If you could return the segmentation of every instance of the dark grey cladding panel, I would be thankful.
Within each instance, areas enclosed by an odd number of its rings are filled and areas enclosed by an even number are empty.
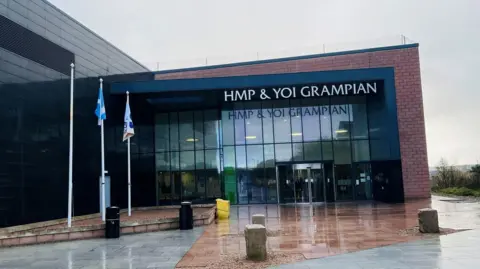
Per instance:
[[[64,74],[69,75],[70,73],[70,63],[74,62],[74,54],[62,47],[27,29],[3,16],[0,15],[0,47],[50,68]]]

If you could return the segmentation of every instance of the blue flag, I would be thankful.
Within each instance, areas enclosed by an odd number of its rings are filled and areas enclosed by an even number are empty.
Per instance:
[[[95,112],[95,113],[98,118],[98,125],[101,125],[101,121],[105,120],[106,118],[106,113],[104,101],[102,88],[100,88],[97,102],[97,106]]]
[[[124,119],[124,123],[123,142],[134,135],[134,127],[133,122],[131,117],[131,113],[129,103],[129,98],[127,97]]]

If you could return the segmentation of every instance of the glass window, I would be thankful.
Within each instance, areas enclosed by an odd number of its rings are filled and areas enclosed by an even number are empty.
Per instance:
[[[322,114],[320,117],[321,124],[321,136],[322,140],[331,140],[332,138],[332,125],[330,111],[330,107],[328,106],[319,106],[320,110]]]
[[[193,112],[189,111],[191,112],[180,112],[179,115],[179,134],[180,150],[192,150],[194,149],[195,141],[193,133]]]
[[[351,105],[349,106],[350,110],[350,121],[352,124],[352,139],[364,139],[368,138],[367,110],[366,105],[366,96],[355,96],[353,97],[349,97],[348,100]]]
[[[268,101],[269,102],[263,102],[262,105],[262,112],[261,114],[263,126],[263,139],[264,143],[272,143],[274,142],[273,127],[273,116],[272,118],[273,113],[272,106],[272,102]]]
[[[222,124],[223,144],[226,145],[234,145],[234,131],[235,133],[234,124],[235,114],[233,110],[229,110],[227,111],[222,111]]]
[[[251,178],[250,174],[246,171],[246,153],[245,146],[235,146],[236,158],[236,174],[237,180],[236,180],[238,188],[238,204],[248,204],[248,194],[249,186],[251,182]]]
[[[215,110],[207,110],[204,112],[205,118],[205,126],[204,124],[205,131],[204,129],[205,135],[205,148],[210,149],[219,147],[219,143],[218,138],[219,137],[218,120],[217,111]]]
[[[271,144],[264,145],[265,172],[265,179],[267,186],[267,202],[270,203],[276,203],[277,201],[277,186],[276,175],[275,162],[274,145],[272,144]]]
[[[347,101],[346,97],[332,97],[331,102],[330,111],[332,123],[333,138],[337,140],[345,140],[350,139],[351,125],[349,114],[349,105],[346,105]]]
[[[262,125],[262,112],[260,108],[260,103],[253,102],[245,104],[245,122],[246,134],[245,136],[247,144],[260,144],[263,142]]]
[[[157,182],[158,192],[157,196],[159,201],[162,201],[162,203],[171,203],[172,194],[171,183],[170,172],[157,171]]]
[[[245,144],[245,138],[246,134],[245,125],[245,121],[248,115],[247,110],[246,112],[243,108],[243,104],[239,103],[235,103],[235,118],[234,122],[235,134],[235,144],[240,145]]]
[[[249,190],[251,194],[250,196],[249,203],[265,203],[266,199],[265,194],[267,190],[265,184],[264,173],[264,169],[262,168],[256,168],[249,171],[249,176],[250,174],[251,180]]]
[[[350,141],[334,141],[334,160],[335,164],[351,164],[351,150]]]
[[[390,159],[392,154],[391,155],[391,150],[390,145],[388,140],[376,139],[372,139],[370,140],[371,160],[381,160]]]
[[[179,152],[172,152],[170,153],[171,169],[173,171],[179,171],[180,167],[180,159]]]
[[[264,176],[263,145],[247,145],[247,167],[249,171],[250,182],[249,187],[249,191],[251,192],[250,199],[249,203],[265,203],[265,193],[266,191],[264,181]]]
[[[177,171],[169,173],[171,174],[172,190],[172,199],[178,201],[181,199],[182,191],[182,182],[181,173],[180,173],[177,168]]]
[[[291,106],[288,111],[288,116],[290,117],[291,123],[291,131],[292,141],[295,142],[300,142],[303,140],[302,121],[301,114],[302,116],[302,109],[300,106],[300,100],[291,100]]]
[[[155,148],[156,152],[167,151],[169,151],[169,123],[168,114],[164,113],[165,114],[157,114],[155,118]]]
[[[388,124],[386,119],[385,114],[387,110],[385,102],[384,102],[379,95],[369,96],[368,108],[367,106],[368,111],[368,115],[367,120],[368,118],[369,138],[372,139],[381,139],[388,136],[387,128]]]
[[[203,169],[205,168],[205,164],[204,151],[202,150],[197,150],[199,151],[195,151],[195,168],[198,169]]]
[[[292,160],[292,145],[289,143],[285,144],[276,144],[275,147],[275,157],[277,162],[287,162]]]
[[[332,161],[334,159],[333,156],[333,149],[332,142],[322,142],[322,149],[323,157],[322,155],[323,160],[328,160]]]
[[[267,186],[267,203],[277,203],[277,188],[276,173],[276,169],[274,168],[265,168],[265,179]]]
[[[206,198],[206,195],[208,180],[206,174],[207,174],[205,170],[199,170],[195,172],[196,194],[196,198],[200,200],[207,198],[214,198],[216,197],[207,196]]]
[[[233,204],[237,204],[237,196],[236,173],[235,147],[231,146],[226,146],[223,148],[224,160],[224,165],[223,169],[224,179],[225,198],[229,200]]]
[[[236,168],[239,169],[246,168],[246,153],[245,146],[236,146],[235,149],[236,164]]]
[[[248,146],[247,147],[247,166],[249,169],[262,168],[263,170],[264,165],[263,146],[261,145],[250,145]]]
[[[181,171],[181,182],[183,191],[182,195],[183,199],[194,200],[199,197],[196,193],[195,174],[192,170],[187,172],[183,171],[182,173]]]
[[[205,161],[206,169],[217,169],[218,167],[219,158],[218,157],[218,150],[216,149],[214,150],[205,150]]]
[[[357,141],[352,141],[353,149],[353,155],[354,161],[358,162],[361,161],[369,161],[370,159],[369,146],[369,141],[367,140],[355,140]]]
[[[195,169],[195,158],[194,151],[184,151],[180,152],[180,168],[182,171],[193,170]]]
[[[316,99],[310,100],[312,99],[305,99],[301,101],[303,106],[301,111],[302,115],[303,136],[304,142],[316,141],[320,141],[321,136],[320,133],[321,128],[320,127],[320,115],[321,111],[319,106],[316,103]]]
[[[169,153],[167,152],[163,152],[161,153],[157,153],[156,156],[156,167],[157,171],[169,171],[170,169]]]
[[[291,130],[289,112],[289,104],[288,100],[283,100],[279,101],[275,101],[273,104],[274,106],[272,112],[272,116],[274,120],[274,135],[276,143],[291,142]]]
[[[351,164],[335,164],[335,168],[334,170],[335,176],[336,196],[336,200],[340,201],[343,200],[350,200],[354,199],[354,194],[353,189],[354,191],[353,183],[354,181],[352,177],[352,168]],[[342,145],[348,142],[346,141],[336,141],[334,145]]]
[[[306,161],[309,161],[322,160],[322,150],[321,143],[319,142],[312,142],[308,143],[305,143],[304,146],[304,157]]]
[[[178,114],[174,112],[175,113],[169,113],[170,121],[170,150],[178,150],[179,148],[179,139],[178,120]]]
[[[245,169],[237,169],[236,174],[237,178],[238,192],[238,203],[241,204],[248,204],[249,201],[248,196],[249,191],[252,179],[251,176],[250,172]]]
[[[318,105],[318,110],[320,119],[320,123],[321,135],[322,140],[331,140],[332,138],[332,127],[331,123],[330,104],[330,98],[321,98],[319,99],[314,99],[315,104]],[[314,113],[317,111],[315,110],[312,112]]]
[[[270,167],[274,168],[275,166],[275,160],[274,149],[274,145],[272,144],[267,144],[265,145],[264,146],[264,151],[265,167]]]
[[[304,159],[304,155],[303,157],[304,151],[303,144],[301,143],[294,143],[292,144],[293,148],[293,160],[296,161],[303,161]]]
[[[224,165],[223,163],[224,168],[230,168],[235,169],[236,165],[235,147],[231,146],[227,146],[223,148],[224,158]]]
[[[195,145],[195,149],[203,149],[204,147],[204,119],[202,111],[195,111],[194,114],[194,133]]]
[[[206,182],[207,198],[221,198],[222,193],[221,192],[221,184],[218,173],[217,171],[210,170],[206,170],[204,174],[206,175]]]

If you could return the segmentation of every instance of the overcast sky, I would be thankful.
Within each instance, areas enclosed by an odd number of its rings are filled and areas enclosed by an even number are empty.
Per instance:
[[[470,164],[480,162],[480,89],[478,82],[480,75],[480,0],[271,0],[80,0],[49,0],[55,5],[139,61],[154,68],[159,61],[161,67],[180,67],[203,62],[208,55],[210,64],[239,59],[254,59],[257,54],[260,59],[265,56],[322,52],[324,43],[327,51],[344,48],[364,48],[370,45],[381,45],[400,41],[400,35],[404,35],[410,40],[420,43],[420,53],[429,160],[429,165],[436,165],[442,156],[453,164]]]

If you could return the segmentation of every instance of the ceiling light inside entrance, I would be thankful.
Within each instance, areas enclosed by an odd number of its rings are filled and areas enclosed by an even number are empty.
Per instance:
[[[188,138],[184,141],[189,142],[196,142],[199,140],[197,139],[192,138]]]

